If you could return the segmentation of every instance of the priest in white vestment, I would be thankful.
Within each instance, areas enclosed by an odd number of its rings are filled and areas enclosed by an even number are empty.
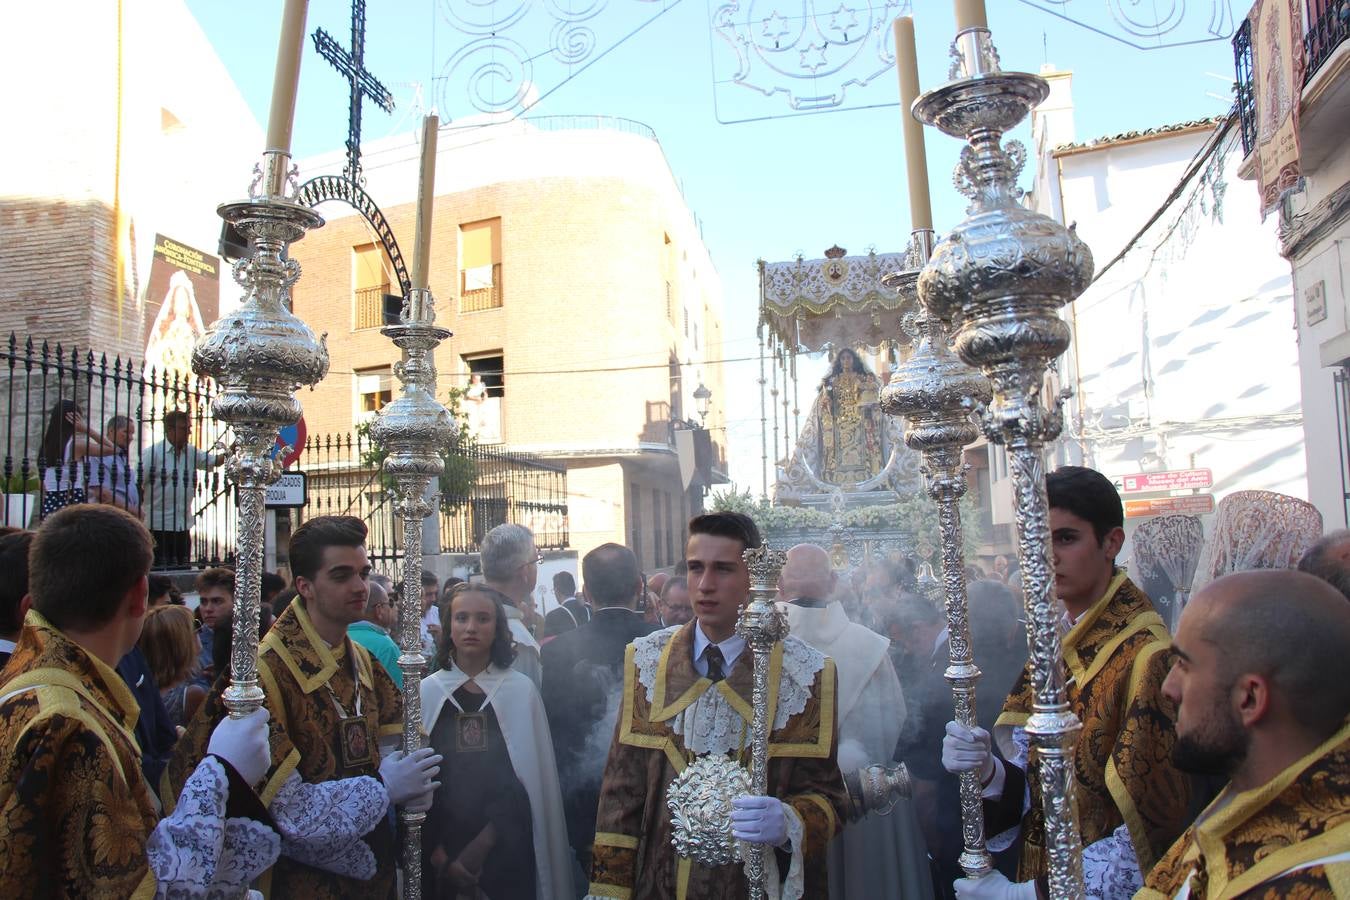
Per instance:
[[[906,712],[902,689],[888,654],[889,640],[865,627],[849,620],[840,602],[831,600],[837,579],[825,550],[813,544],[800,544],[789,550],[778,584],[779,599],[784,601],[792,634],[834,660],[837,670],[838,762],[846,776],[871,764],[891,764]],[[830,900],[871,900],[875,898],[932,898],[930,865],[912,801],[902,798],[888,814],[870,813],[863,819],[847,824],[829,848]]]

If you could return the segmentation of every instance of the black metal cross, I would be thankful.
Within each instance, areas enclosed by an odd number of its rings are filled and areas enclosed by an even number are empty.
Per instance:
[[[362,109],[363,97],[367,97],[389,114],[395,109],[393,95],[374,75],[364,68],[364,55],[366,0],[353,0],[351,20],[351,52],[346,51],[321,27],[312,35],[316,51],[349,80],[350,87],[349,128],[347,143],[347,166],[344,173],[349,180],[358,183],[361,170],[360,155]]]

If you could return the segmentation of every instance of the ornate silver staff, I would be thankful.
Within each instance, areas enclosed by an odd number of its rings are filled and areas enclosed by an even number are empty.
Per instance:
[[[753,715],[749,794],[762,796],[767,794],[768,745],[772,723],[769,718],[769,669],[773,646],[788,634],[787,620],[774,602],[779,574],[786,560],[786,552],[763,545],[758,548],[745,550],[743,557],[749,571],[751,586],[751,599],[742,612],[735,630],[748,644],[753,654],[753,676],[752,699]],[[750,842],[747,846],[745,865],[750,900],[758,900],[766,896],[764,857],[764,845]]]
[[[941,542],[943,596],[949,634],[949,664],[943,676],[952,684],[955,720],[969,728],[977,727],[975,694],[980,672],[973,660],[968,613],[962,521],[958,502],[966,492],[964,449],[980,435],[971,415],[977,406],[985,406],[992,397],[988,379],[960,361],[949,348],[950,323],[924,310],[916,319],[916,351],[894,374],[881,396],[881,407],[887,414],[906,417],[906,445],[923,455],[926,489],[938,507]],[[903,295],[916,296],[919,270],[931,259],[935,239],[928,199],[926,152],[922,126],[910,113],[910,106],[920,93],[913,19],[901,16],[893,24],[899,80],[905,150],[909,173],[912,234],[906,270],[884,278],[883,283]],[[963,849],[958,862],[969,877],[979,877],[992,870],[992,860],[985,844],[983,808],[978,773],[971,771],[959,775]]]
[[[926,489],[938,508],[941,537],[942,578],[951,658],[943,676],[952,686],[956,721],[969,728],[977,727],[975,693],[981,673],[973,659],[967,601],[962,522],[958,503],[967,490],[963,450],[980,435],[971,413],[992,399],[988,379],[962,362],[949,350],[946,326],[934,315],[925,315],[920,319],[921,339],[914,354],[898,369],[882,393],[881,404],[885,413],[906,417],[906,444],[923,455]],[[971,878],[991,871],[993,863],[985,845],[983,812],[978,772],[966,771],[959,777],[963,847],[958,863]],[[900,272],[890,284],[907,282],[912,290],[913,279]]]
[[[968,141],[955,174],[955,186],[972,201],[967,216],[937,247],[918,279],[919,300],[935,317],[957,321],[954,348],[965,362],[980,369],[993,385],[993,399],[984,421],[989,438],[1007,445],[1014,484],[1018,548],[1029,622],[1028,637],[1035,698],[1026,729],[1036,755],[1045,820],[1050,892],[1056,900],[1083,896],[1081,841],[1076,819],[1073,755],[1080,724],[1069,708],[1061,663],[1060,608],[1053,591],[1043,453],[1044,443],[1057,437],[1061,427],[1060,398],[1044,398],[1046,372],[1069,345],[1070,331],[1057,312],[1086,288],[1094,268],[1090,252],[1071,229],[1020,205],[1016,180],[1026,159],[1025,147],[1014,141],[1004,146],[1000,138],[1049,94],[1048,84],[1036,75],[1002,72],[987,26],[962,28],[954,41],[951,81],[919,97],[913,112],[921,121]]]
[[[222,696],[231,716],[242,717],[261,706],[264,695],[257,681],[257,653],[264,546],[265,489],[282,471],[275,449],[278,430],[299,420],[302,410],[295,392],[302,385],[314,385],[326,375],[329,361],[324,337],[319,339],[290,309],[290,290],[301,274],[299,263],[289,257],[289,245],[324,223],[320,216],[294,199],[296,180],[288,150],[306,9],[304,0],[287,0],[284,17],[266,146],[247,199],[219,206],[218,214],[248,239],[249,255],[233,264],[233,277],[245,290],[244,302],[236,311],[212,324],[194,348],[191,367],[198,376],[214,378],[221,390],[211,406],[215,417],[233,427],[236,440],[225,468],[237,491],[237,552],[231,659],[231,682]]]
[[[398,509],[403,525],[404,552],[400,601],[400,654],[398,662],[403,678],[403,749],[410,754],[422,746],[421,683],[427,665],[420,636],[423,521],[434,509],[426,498],[431,480],[443,473],[442,451],[450,445],[455,433],[448,409],[435,398],[436,384],[434,349],[452,333],[435,325],[434,297],[427,287],[428,250],[430,235],[430,202],[433,192],[437,118],[429,115],[424,126],[421,187],[412,291],[404,299],[399,323],[381,329],[403,352],[404,358],[394,369],[402,384],[400,396],[381,410],[371,428],[372,439],[387,452],[382,468],[397,483]],[[404,808],[399,813],[406,830],[404,846],[404,898],[421,900],[422,874],[421,826],[427,816]]]

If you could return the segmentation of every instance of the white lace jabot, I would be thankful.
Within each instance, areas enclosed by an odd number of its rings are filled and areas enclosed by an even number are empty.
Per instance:
[[[714,753],[723,754],[736,752],[749,743],[749,725],[735,710],[719,689],[710,688],[684,710],[668,719],[672,730],[682,738],[687,750],[699,755]],[[773,730],[784,728],[789,719],[805,709],[816,674],[824,668],[826,657],[799,639],[789,635],[783,642],[783,658]],[[680,626],[672,626],[638,639],[634,643],[634,660],[639,680],[654,703],[665,701],[653,696],[661,654]]]

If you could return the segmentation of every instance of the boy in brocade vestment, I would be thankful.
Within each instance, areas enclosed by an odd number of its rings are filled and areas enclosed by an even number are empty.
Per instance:
[[[364,544],[368,529],[360,519],[347,516],[322,516],[309,519],[290,536],[289,554],[297,596],[268,631],[259,648],[258,677],[271,718],[271,765],[261,791],[282,834],[281,857],[261,884],[267,897],[313,900],[385,900],[395,887],[396,836],[387,814],[392,805],[429,810],[441,757],[426,747],[410,755],[395,749],[401,733],[402,702],[390,676],[363,647],[347,638],[347,627],[364,617],[370,568]],[[178,746],[163,779],[171,785],[201,752],[202,732],[225,713],[218,689],[206,699]]]
[[[1082,724],[1075,748],[1075,794],[1087,894],[1099,898],[1127,900],[1143,885],[1143,877],[1189,822],[1190,783],[1171,763],[1176,706],[1161,691],[1169,662],[1170,635],[1148,597],[1114,563],[1124,539],[1122,503],[1112,483],[1095,470],[1067,465],[1047,476],[1055,594],[1064,606],[1067,630],[1061,649],[1070,708]],[[1014,687],[994,728],[1002,759],[993,757],[989,732],[949,722],[943,744],[943,764],[951,773],[973,770],[979,773],[986,805],[986,829],[991,850],[1007,849],[1020,833],[1022,848],[1017,883],[996,872],[982,878],[954,882],[960,900],[1030,900],[1046,892],[1047,841],[1037,763],[1024,728],[1033,710],[1033,681],[1030,660]]]
[[[32,604],[11,659],[0,677],[0,895],[7,899],[240,896],[255,877],[278,857],[279,837],[253,788],[268,765],[266,710],[220,723],[206,738],[203,756],[187,773],[176,811],[162,820],[142,771],[134,730],[141,709],[114,667],[140,637],[147,608],[147,575],[154,555],[150,534],[138,519],[111,505],[69,505],[46,519],[36,535],[16,535],[7,540],[32,540],[27,586]]]
[[[749,574],[741,553],[760,544],[759,531],[747,516],[719,512],[691,520],[686,557],[696,620],[642,637],[627,647],[622,703],[601,789],[589,897],[631,900],[738,900],[748,895],[743,868],[739,863],[710,868],[675,854],[672,823],[666,800],[671,781],[696,757],[719,753],[747,762],[751,740],[752,653],[735,631],[740,608],[749,598]],[[768,796],[744,796],[734,799],[731,827],[737,838],[767,845],[766,868],[786,900],[828,896],[826,849],[846,808],[846,793],[836,761],[835,672],[833,662],[791,635],[773,649],[769,709],[774,710],[769,747]]]

